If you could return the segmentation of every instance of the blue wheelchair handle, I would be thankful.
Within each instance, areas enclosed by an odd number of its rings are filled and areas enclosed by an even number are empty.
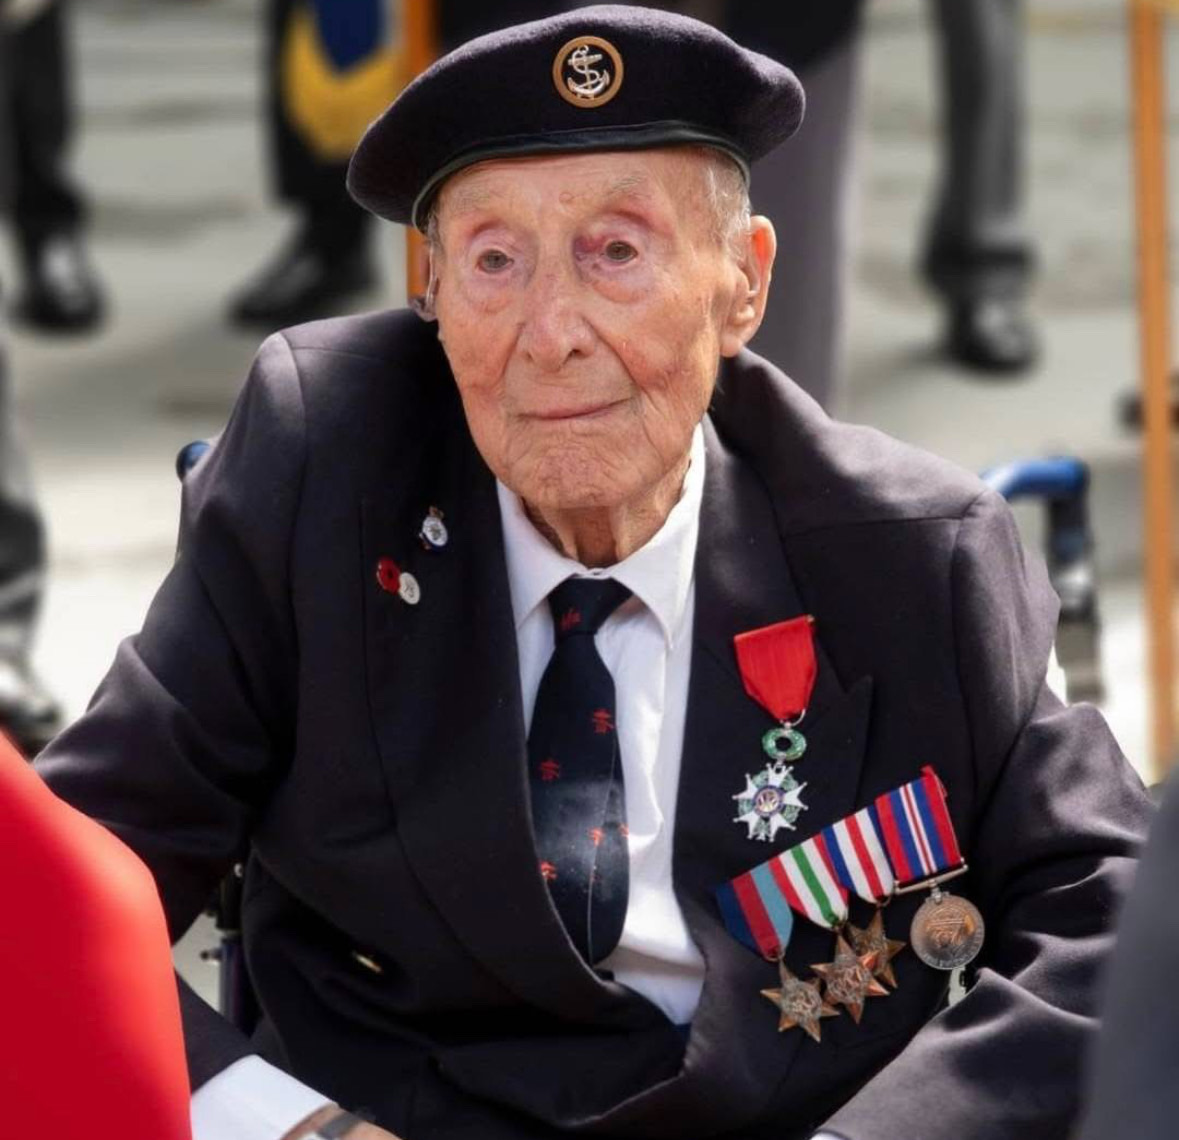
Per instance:
[[[1089,475],[1087,465],[1081,460],[1071,457],[1050,458],[1013,462],[988,469],[980,476],[989,486],[1009,500],[1030,497],[1050,499],[1069,499],[1083,496],[1087,489]]]
[[[196,440],[184,446],[177,455],[175,465],[177,475],[181,482],[199,461],[210,449],[212,445],[208,440]]]

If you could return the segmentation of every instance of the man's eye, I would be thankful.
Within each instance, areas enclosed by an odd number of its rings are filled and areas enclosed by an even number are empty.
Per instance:
[[[604,250],[606,258],[611,262],[620,263],[628,262],[637,256],[637,251],[630,243],[620,240],[608,242]]]
[[[501,250],[489,250],[480,254],[478,258],[478,267],[486,272],[493,273],[501,272],[511,265],[511,258]]]

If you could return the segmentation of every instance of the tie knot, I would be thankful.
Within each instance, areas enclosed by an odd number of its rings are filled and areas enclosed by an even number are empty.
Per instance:
[[[594,634],[613,612],[631,596],[631,591],[620,583],[611,579],[571,578],[564,581],[551,592],[548,599],[554,622],[557,643],[574,634]]]

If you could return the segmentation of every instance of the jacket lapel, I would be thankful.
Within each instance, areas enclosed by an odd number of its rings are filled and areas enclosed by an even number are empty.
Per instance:
[[[462,423],[439,433],[420,485],[368,496],[363,505],[367,671],[372,717],[399,834],[416,875],[450,927],[475,959],[521,1000],[565,1017],[620,1024],[651,1019],[651,1009],[620,986],[603,982],[584,964],[569,941],[539,873],[532,833],[516,641],[495,485]],[[373,571],[380,557],[391,557],[418,579],[422,599],[412,606],[378,586]],[[416,537],[423,517],[432,504],[443,509],[450,539],[442,550],[426,551]]]
[[[705,983],[680,1075],[621,1106],[605,1118],[613,1125],[649,1123],[667,1107],[683,1125],[682,1105],[692,1105],[694,1131],[734,1130],[761,1113],[802,1049],[823,1049],[796,1031],[778,1034],[776,1014],[759,990],[777,985],[777,970],[737,943],[724,927],[712,893],[719,884],[795,844],[855,808],[871,705],[872,681],[864,677],[846,691],[822,648],[823,614],[815,614],[819,670],[810,708],[802,726],[809,746],[794,775],[807,784],[801,796],[806,806],[793,831],[781,830],[773,844],[748,840],[746,826],[735,822],[735,794],[767,763],[759,741],[773,721],[744,691],[733,648],[733,635],[809,612],[794,583],[769,495],[753,471],[722,444],[710,421],[706,421],[706,479],[696,571],[694,650],[676,820],[674,874],[679,902],[707,964]],[[832,936],[798,917],[786,961],[804,978],[811,963],[830,960]],[[832,1021],[822,1026],[829,1043]]]
[[[779,831],[776,843],[751,842],[738,824],[731,827],[746,863],[733,874],[803,839],[854,809],[863,754],[870,677],[846,690],[824,648],[824,623],[839,616],[811,612],[795,585],[770,496],[751,468],[723,445],[710,421],[706,421],[707,468],[696,575],[695,650],[681,782],[681,809],[697,806],[685,783],[696,779],[698,769],[729,787],[724,810],[733,806],[733,796],[743,788],[744,776],[762,770],[767,759],[761,748],[761,735],[777,722],[745,692],[732,642],[736,634],[810,613],[816,620],[815,641],[818,670],[811,702],[800,728],[808,740],[808,751],[795,765],[795,777],[807,783],[801,797],[806,806],[793,832]],[[715,725],[730,736],[722,762],[697,747],[696,736]],[[719,784],[693,789],[698,793],[721,789]],[[848,720],[863,705],[864,718]],[[715,823],[714,814],[704,824]]]

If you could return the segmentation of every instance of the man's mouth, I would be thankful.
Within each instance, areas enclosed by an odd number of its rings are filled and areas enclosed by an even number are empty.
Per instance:
[[[554,421],[587,420],[604,416],[617,409],[627,402],[624,398],[614,401],[569,404],[526,413],[526,418],[549,422]]]

